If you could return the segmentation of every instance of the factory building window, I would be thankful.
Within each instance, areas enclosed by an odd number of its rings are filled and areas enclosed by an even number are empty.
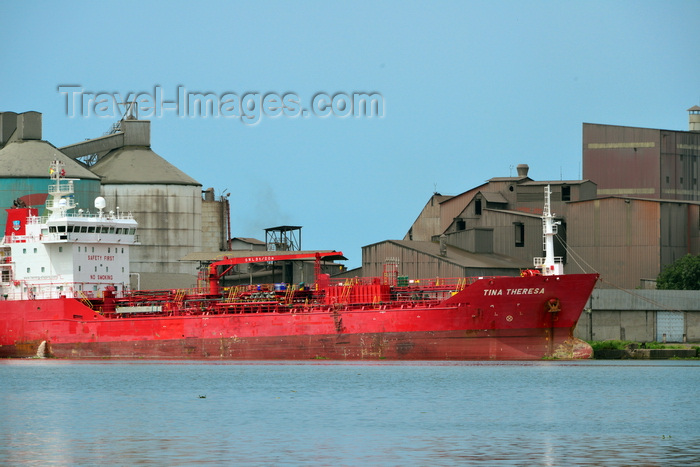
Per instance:
[[[570,201],[571,199],[571,187],[569,186],[562,186],[562,201]]]
[[[456,223],[456,230],[458,231],[462,231],[466,229],[466,222],[462,219],[458,219]]]
[[[515,247],[524,247],[524,224],[519,222],[515,222],[517,223],[514,223],[515,243]]]
[[[475,215],[481,215],[482,211],[482,203],[481,199],[476,199],[475,202]]]

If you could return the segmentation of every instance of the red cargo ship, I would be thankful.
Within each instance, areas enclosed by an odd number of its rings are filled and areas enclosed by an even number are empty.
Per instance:
[[[265,252],[261,255],[228,258],[212,263],[200,287],[190,290],[139,291],[129,289],[129,248],[137,244],[136,221],[127,213],[104,212],[105,201],[96,199],[97,214],[73,213],[73,183],[62,176],[62,164],[56,160],[52,166],[48,203],[49,217],[39,217],[36,209],[18,205],[9,210],[4,239],[0,246],[0,357],[6,357],[117,358],[264,359],[420,360],[470,360],[493,359],[588,358],[593,354],[589,345],[573,337],[573,330],[597,280],[598,274],[563,275],[563,266],[553,255],[553,236],[557,230],[549,209],[549,190],[547,186],[543,219],[546,257],[535,259],[536,269],[526,270],[520,277],[486,277],[455,279],[409,280],[389,273],[380,278],[333,279],[320,272],[320,260],[343,257],[341,252]],[[280,287],[260,285],[222,288],[219,281],[234,264],[267,261],[316,259],[316,284]]]

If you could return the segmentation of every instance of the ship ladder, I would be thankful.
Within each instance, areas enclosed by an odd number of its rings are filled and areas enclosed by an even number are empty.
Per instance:
[[[238,289],[238,285],[234,287],[230,287],[228,290],[228,294],[225,300],[226,303],[230,303],[233,302],[237,294]]]
[[[184,300],[185,295],[185,291],[182,289],[178,289],[175,296],[174,301],[177,303],[182,303]]]
[[[289,304],[292,302],[292,299],[294,295],[294,288],[293,286],[289,286],[286,290],[284,299],[284,303]]]
[[[80,290],[79,292],[78,290],[78,295],[81,302],[90,308],[92,308],[92,304],[88,297],[84,294],[84,292]]]
[[[342,303],[348,303],[353,286],[352,282],[350,282],[345,284],[342,290],[339,298],[339,302]]]
[[[455,294],[461,291],[466,287],[467,283],[467,279],[466,277],[464,278],[460,278],[458,281],[458,283],[455,292],[454,291]]]

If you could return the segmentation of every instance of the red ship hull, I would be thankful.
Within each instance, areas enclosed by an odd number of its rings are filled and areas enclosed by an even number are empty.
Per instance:
[[[485,359],[524,360],[547,358],[589,358],[592,353],[588,345],[573,337],[573,330],[598,278],[595,274],[558,276],[506,277],[479,279],[451,297],[438,303],[429,304],[412,301],[389,301],[375,304],[353,305],[339,303],[290,308],[286,311],[256,312],[254,307],[247,307],[244,312],[222,312],[175,316],[101,315],[77,299],[28,300],[0,302],[0,357],[31,357],[37,354],[62,358],[166,358],[262,360],[334,359],[339,360],[481,360]]]

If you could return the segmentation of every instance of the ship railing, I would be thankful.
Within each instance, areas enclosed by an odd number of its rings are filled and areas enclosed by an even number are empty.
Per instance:
[[[430,278],[424,279],[410,279],[404,276],[399,276],[397,284],[393,289],[421,289],[444,290],[462,290],[468,285],[483,277]],[[331,286],[347,287],[349,281],[353,281],[351,285],[362,285],[385,284],[382,277],[367,277],[357,278],[349,279],[331,279]]]
[[[91,213],[88,211],[79,212],[67,212],[62,215],[62,217],[77,219],[92,219],[115,220],[134,220],[134,215],[130,212],[125,212],[121,211],[115,212],[111,211],[104,213],[100,217],[99,213]],[[31,216],[27,218],[27,225],[46,224],[51,216]]]
[[[18,235],[12,234],[10,235],[5,235],[3,238],[3,243],[7,244],[14,243],[24,243],[38,240],[40,236],[26,235]]]
[[[541,267],[545,265],[546,258],[544,257],[535,257],[533,258],[534,266],[537,267]],[[554,257],[554,263],[557,264],[562,264],[564,263],[563,258],[564,257]]]

